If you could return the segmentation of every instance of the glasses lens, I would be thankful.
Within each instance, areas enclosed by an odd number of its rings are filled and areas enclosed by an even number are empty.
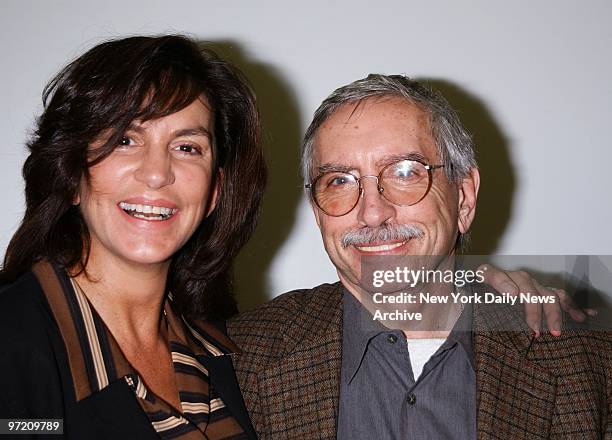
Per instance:
[[[312,191],[315,203],[328,215],[337,216],[343,215],[349,212],[355,205],[359,198],[359,184],[355,177],[350,174],[338,172],[330,172],[322,175],[314,182]]]
[[[408,160],[404,160],[391,164],[384,168],[381,174],[380,185],[384,190],[382,194],[386,199],[395,204],[403,206],[407,206],[415,204],[421,200],[426,194],[429,188],[430,182],[430,175],[426,167],[420,162]]]

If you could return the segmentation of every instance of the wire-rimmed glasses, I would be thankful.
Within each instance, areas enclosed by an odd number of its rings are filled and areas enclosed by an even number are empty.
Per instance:
[[[378,176],[368,175],[357,177],[351,173],[340,171],[331,171],[325,172],[316,177],[312,182],[304,186],[309,190],[314,203],[327,215],[338,217],[348,214],[357,204],[364,191],[361,181],[366,178],[376,178],[378,192],[390,203],[400,206],[411,206],[421,201],[427,194],[431,186],[433,170],[444,167],[444,165],[430,165],[417,160],[402,159],[387,165],[381,170]]]

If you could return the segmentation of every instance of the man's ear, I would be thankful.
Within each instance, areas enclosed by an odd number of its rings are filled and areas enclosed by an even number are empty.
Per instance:
[[[321,227],[321,216],[324,215],[322,212],[316,205],[310,196],[308,196],[310,205],[312,210],[315,217],[316,222],[319,228]]]
[[[309,188],[306,192],[306,196],[308,199],[310,206],[312,210],[317,224],[320,229],[321,225],[321,216],[324,215],[314,202]]]
[[[205,216],[206,218],[213,212],[216,207],[222,188],[224,177],[224,173],[222,168],[219,168],[217,172],[216,178],[214,179],[214,183],[213,187],[209,196],[209,202]]]
[[[478,192],[480,183],[480,177],[478,169],[475,167],[469,171],[467,176],[462,179],[458,186],[459,191],[458,206],[458,228],[460,233],[464,234],[468,232],[475,216]]]

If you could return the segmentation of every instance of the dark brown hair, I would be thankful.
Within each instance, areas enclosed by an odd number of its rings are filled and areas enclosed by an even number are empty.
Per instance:
[[[236,303],[230,291],[230,270],[233,260],[253,231],[257,220],[266,178],[266,171],[260,140],[260,123],[255,98],[243,75],[233,66],[220,58],[211,49],[203,49],[185,36],[165,35],[154,37],[139,36],[114,40],[99,44],[64,68],[47,86],[43,93],[44,112],[37,121],[36,131],[28,145],[30,153],[23,168],[25,182],[26,210],[22,223],[10,242],[6,253],[0,281],[10,282],[26,271],[38,260],[45,259],[64,269],[86,266],[90,243],[89,232],[78,207],[72,206],[82,178],[89,178],[88,168],[103,160],[112,152],[131,122],[137,119],[144,121],[172,114],[184,108],[204,94],[211,106],[214,116],[214,146],[215,166],[224,168],[221,191],[216,208],[201,224],[187,243],[172,258],[167,287],[173,294],[180,311],[187,316],[223,319],[236,312]],[[108,130],[111,134],[106,143],[92,153],[87,149],[91,142]]]

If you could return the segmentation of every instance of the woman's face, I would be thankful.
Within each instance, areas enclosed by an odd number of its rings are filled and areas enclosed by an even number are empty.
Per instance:
[[[123,264],[151,264],[168,263],[174,253],[181,248],[194,232],[204,218],[214,209],[219,189],[219,184],[212,186],[213,168],[212,138],[213,134],[213,116],[207,100],[200,98],[176,113],[146,122],[134,121],[114,151],[101,162],[90,168],[90,183],[83,179],[77,200],[91,236],[91,250],[89,264],[96,262],[98,258],[114,259]],[[89,148],[95,148],[106,142],[103,138],[93,142]]]

